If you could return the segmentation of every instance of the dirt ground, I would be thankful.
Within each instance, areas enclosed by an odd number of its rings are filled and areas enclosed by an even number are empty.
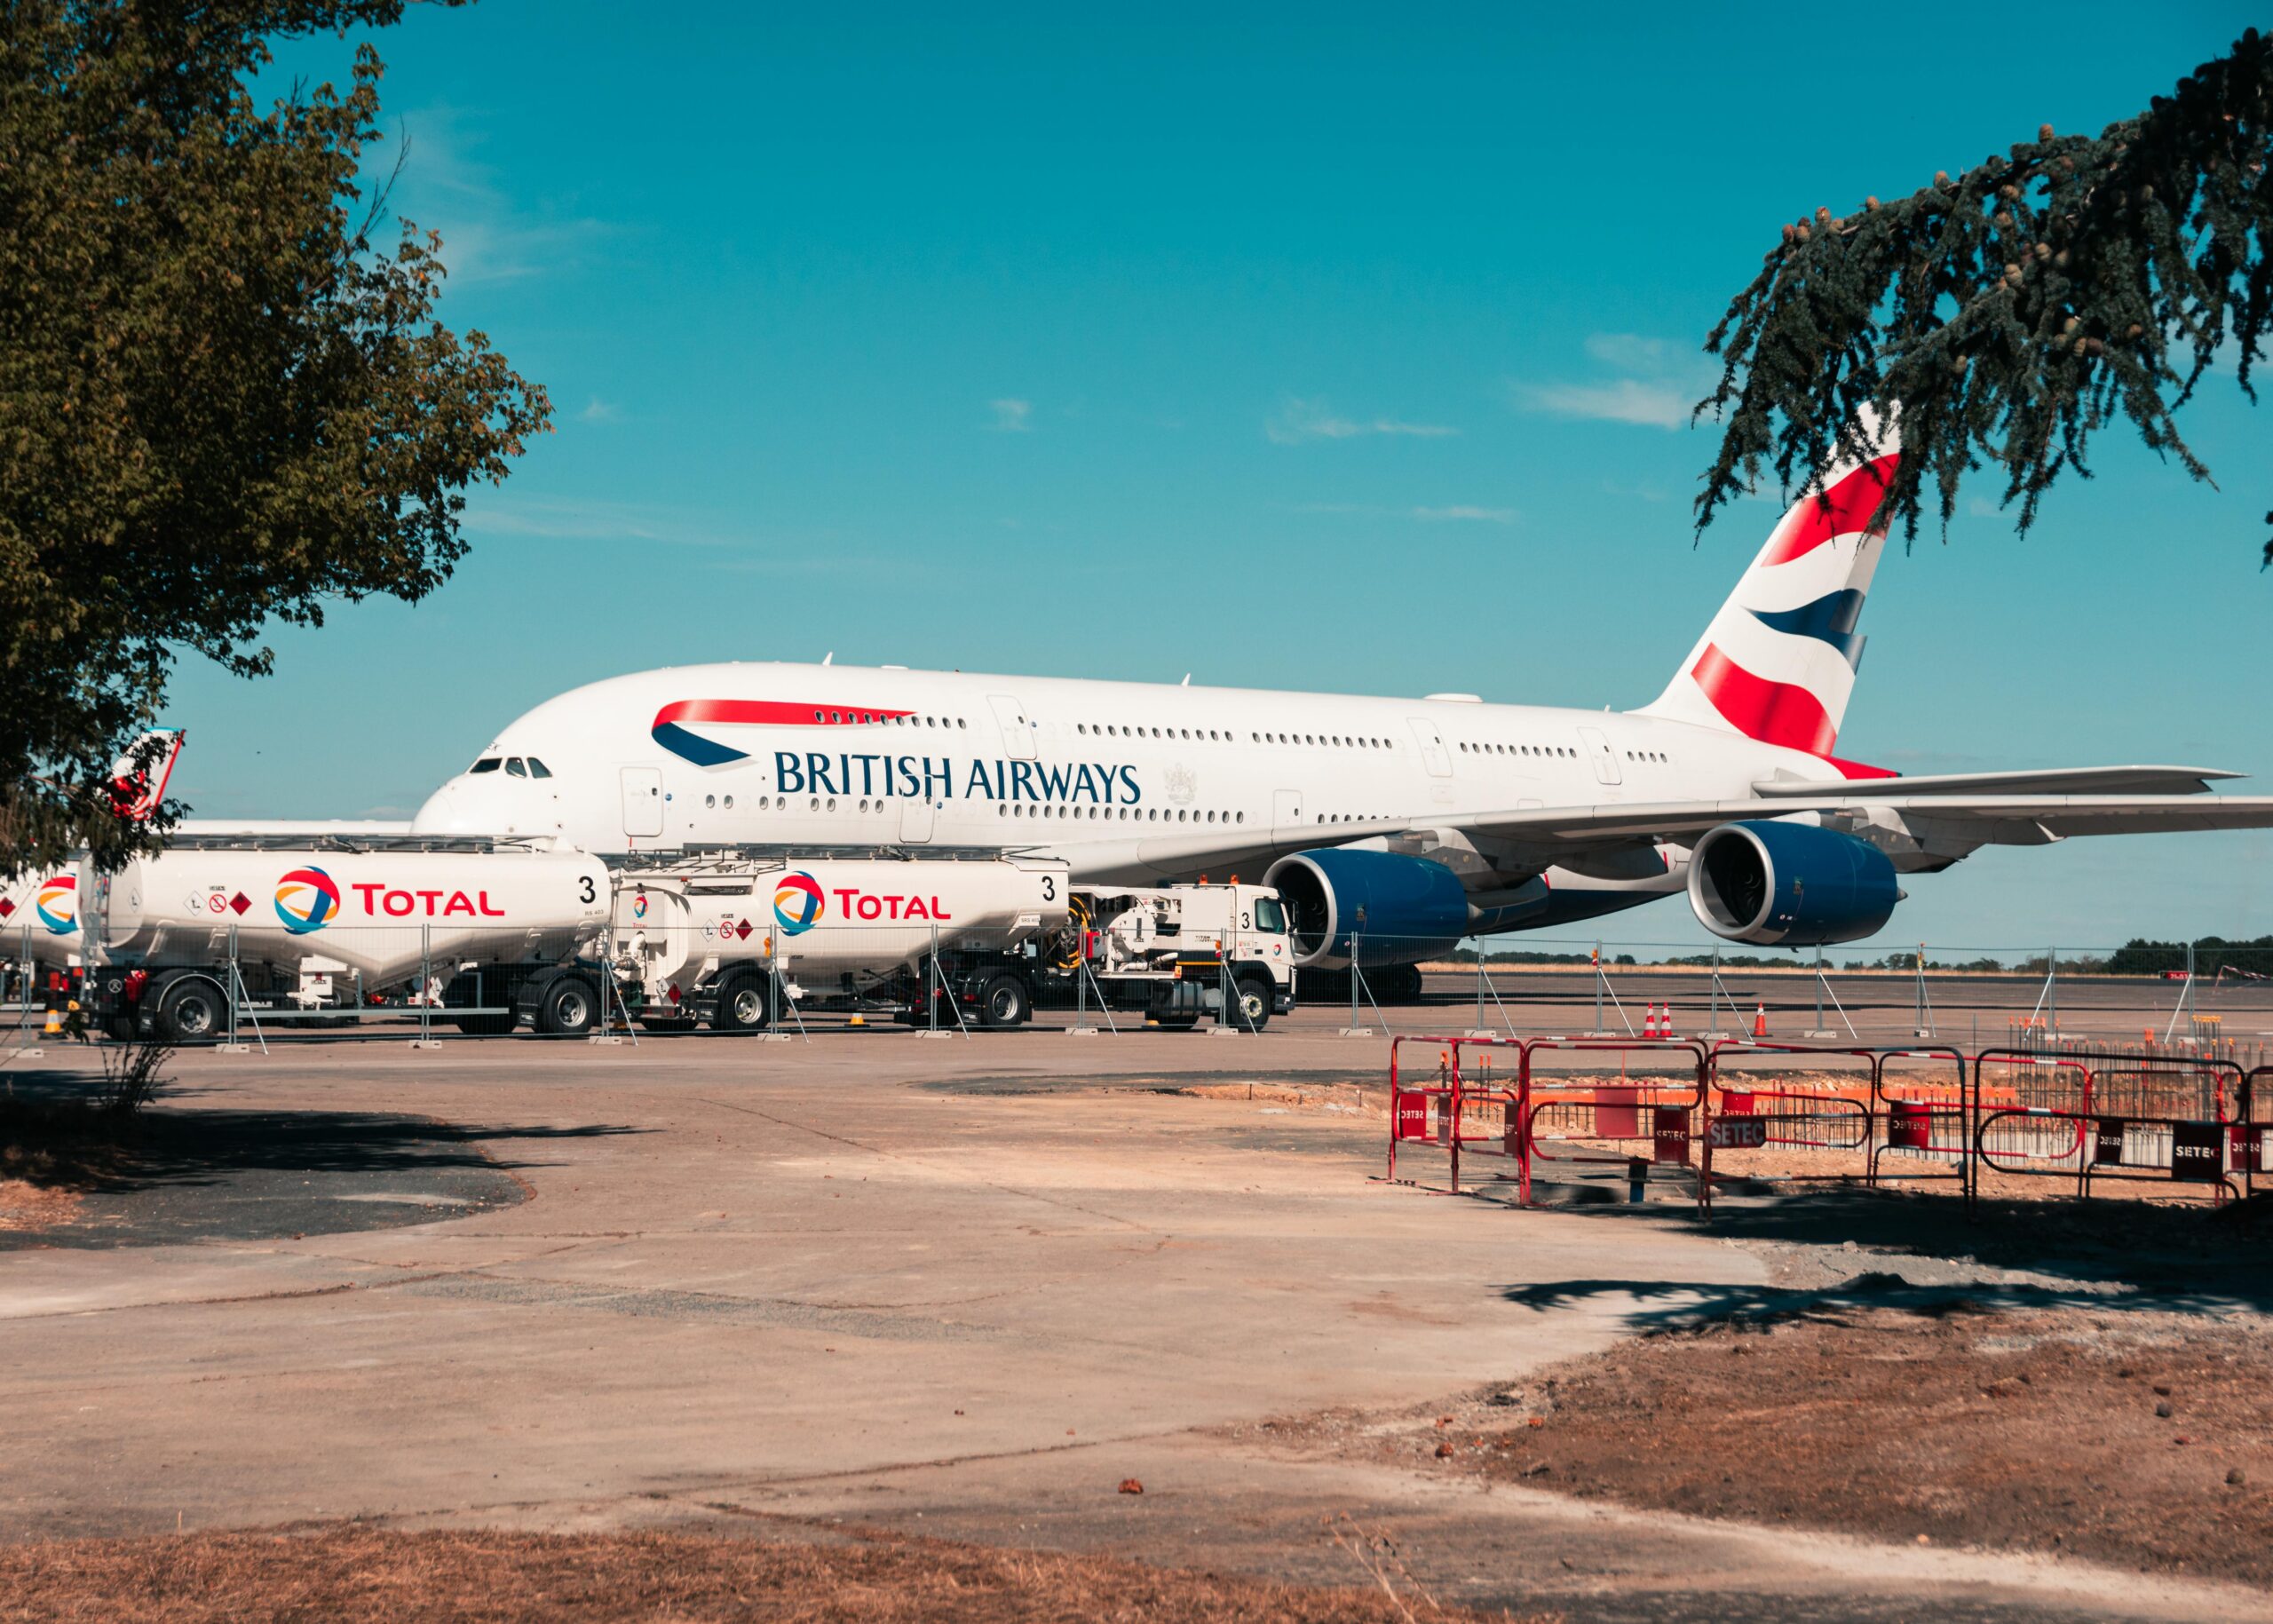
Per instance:
[[[1884,1540],[2053,1552],[2136,1568],[2273,1584],[2273,1357],[2263,1320],[2125,1310],[1985,1308],[1960,1298],[1922,1309],[1827,1305],[1662,1330],[1559,1366],[1401,1436],[1398,1454],[1556,1493],[1762,1524],[1809,1525]]]
[[[348,1525],[285,1533],[234,1533],[122,1541],[56,1541],[0,1548],[0,1620],[107,1620],[127,1617],[163,1624],[322,1619],[338,1624],[408,1619],[532,1624],[648,1619],[770,1621],[1002,1621],[1144,1620],[1148,1624],[1374,1624],[1421,1616],[1469,1620],[1485,1615],[1438,1608],[1400,1575],[1393,1551],[1353,1552],[1352,1569],[1371,1588],[1318,1589],[1150,1567],[1115,1559],[1038,1554],[875,1533],[829,1546],[662,1534],[393,1533]]]

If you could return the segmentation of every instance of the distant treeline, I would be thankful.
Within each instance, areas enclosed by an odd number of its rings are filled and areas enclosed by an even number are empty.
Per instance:
[[[2158,975],[2187,969],[2187,944],[2134,939],[2111,955],[2101,956],[2061,952],[2057,964],[2062,975]],[[2206,935],[2193,943],[2197,976],[2214,978],[2222,971],[2273,978],[2273,934],[2243,941]],[[2046,974],[2047,955],[2039,955],[2008,963],[1990,955],[1952,962],[1928,956],[1924,967],[1930,971]],[[1506,949],[1484,955],[1487,964],[1587,967],[1592,962],[1588,954]],[[1717,962],[1723,970],[1809,970],[1813,963],[1808,956],[1723,953]],[[1916,950],[1899,950],[1879,958],[1826,961],[1826,968],[1837,971],[1875,970],[1913,971],[1918,964]],[[1669,956],[1654,962],[1666,967],[1706,968],[1716,962],[1711,953]],[[1604,955],[1603,963],[1615,967],[1640,967],[1634,954]],[[1465,947],[1445,955],[1445,962],[1474,964],[1477,955]]]
[[[2228,969],[2256,975],[2273,975],[2273,935],[2237,942],[2210,935],[2194,942],[2194,970],[2198,977],[2211,978]],[[2187,946],[2134,938],[2105,962],[2108,974],[2158,974],[2187,969]]]

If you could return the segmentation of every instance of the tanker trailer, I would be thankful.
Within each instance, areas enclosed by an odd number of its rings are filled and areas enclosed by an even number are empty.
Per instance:
[[[82,867],[81,890],[92,901],[101,963],[95,1008],[108,1032],[181,1042],[209,1041],[228,1026],[232,984],[252,1010],[281,1014],[341,1010],[396,991],[435,1000],[464,1031],[508,1031],[523,1017],[548,1034],[587,1032],[602,1019],[604,972],[574,962],[580,947],[602,933],[610,892],[606,865],[590,855],[511,847],[436,852],[408,841],[343,850],[216,844],[180,848],[131,861],[104,882]]]
[[[16,1007],[20,1019],[28,1017],[31,1007],[45,1003],[51,1007],[71,992],[68,968],[78,964],[82,938],[76,870],[67,867],[30,870],[0,882],[0,1001]]]
[[[785,990],[808,1009],[906,988],[936,948],[945,961],[996,953],[1065,924],[1068,891],[1065,864],[1047,860],[925,858],[787,860],[714,853],[671,864],[619,870],[610,948],[628,1005],[650,1026],[749,1031],[768,1026],[784,993],[772,986],[772,971],[780,970]],[[1006,1010],[1003,1024],[1016,1025],[1030,1011],[1022,1006]],[[1008,995],[1022,999],[1022,983]]]
[[[56,868],[31,870],[0,881],[0,961],[13,965],[60,965],[76,961],[82,946],[77,868],[68,865]]]

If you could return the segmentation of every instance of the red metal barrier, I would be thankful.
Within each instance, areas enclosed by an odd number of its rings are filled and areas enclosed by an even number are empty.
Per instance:
[[[2225,1059],[2192,1057],[2150,1058],[2068,1050],[2055,1060],[2024,1050],[1992,1049],[1981,1051],[1973,1060],[1973,1110],[1976,1175],[1968,1197],[1977,1200],[1980,1172],[2074,1177],[2078,1196],[2087,1196],[2095,1179],[2211,1185],[2218,1200],[2240,1192],[2227,1174],[2237,1125],[2245,1128],[2250,1090],[2238,1065]],[[1991,1062],[2003,1063],[2010,1078],[1991,1100],[1985,1074]]]
[[[1520,1149],[1525,1192],[1529,1190],[1532,1160],[1633,1167],[1674,1166],[1695,1177],[1699,1216],[1709,1216],[1711,1201],[1709,1144],[1699,1160],[1691,1160],[1691,1144],[1699,1137],[1707,1095],[1709,1058],[1704,1043],[1692,1040],[1534,1038],[1523,1043]],[[1693,1079],[1669,1088],[1659,1079],[1606,1084],[1592,1079],[1567,1083],[1541,1080],[1535,1057],[1545,1052],[1591,1052],[1635,1054],[1683,1056],[1695,1068]],[[1646,1140],[1650,1151],[1549,1150],[1547,1145],[1636,1145]]]
[[[1435,1144],[1452,1152],[1453,1181],[1457,1188],[1457,1154],[1451,1131],[1456,1079],[1448,1049],[1440,1050],[1433,1081],[1416,1087],[1400,1081],[1401,1046],[1410,1040],[1422,1044],[1448,1043],[1449,1040],[1399,1035],[1392,1039],[1390,1072],[1390,1132],[1386,1177],[1396,1181],[1399,1144],[1416,1141]]]
[[[1710,1216],[1715,1185],[1714,1151],[1780,1145],[1816,1150],[1866,1150],[1864,1177],[1956,1176],[1973,1211],[1984,1172],[2071,1177],[2079,1198],[2107,1179],[2208,1185],[2221,1200],[2273,1171],[2273,1065],[2245,1073],[2233,1061],[2214,1057],[2144,1058],[2008,1046],[1968,1055],[1951,1046],[1844,1047],[1643,1039],[1497,1039],[1410,1034],[1392,1039],[1388,1177],[1398,1178],[1399,1148],[1428,1144],[1446,1153],[1451,1191],[1461,1192],[1462,1154],[1509,1160],[1521,1205],[1532,1201],[1533,1161],[1683,1169],[1695,1179],[1699,1216]],[[1737,1085],[1723,1073],[1726,1056],[1817,1056],[1868,1063],[1866,1101],[1820,1083]],[[1555,1053],[1619,1055],[1621,1079],[1558,1078],[1540,1069],[1538,1058]],[[1628,1056],[1681,1057],[1694,1077],[1624,1076]],[[1437,1049],[1435,1071],[1416,1085],[1404,1076],[1402,1046],[1409,1041]],[[1952,1174],[1895,1173],[1884,1160],[1899,1153],[1955,1160]],[[1512,1089],[1492,1064],[1510,1051],[1517,1067]],[[1895,1068],[1902,1061],[1932,1062],[1933,1074],[1905,1074]]]
[[[2255,1194],[2254,1180],[2261,1174],[2273,1174],[2273,1164],[2268,1161],[2269,1152],[2273,1152],[2273,1065],[2257,1067],[2243,1077],[2239,1116],[2234,1133],[2234,1153],[2247,1193]]]
[[[1707,1136],[1715,1150],[1755,1149],[1775,1145],[1791,1148],[1865,1151],[1871,1142],[1872,1113],[1869,1103],[1877,1051],[1867,1048],[1821,1048],[1802,1044],[1724,1040],[1715,1044],[1711,1053],[1712,1089],[1715,1105]],[[1861,1059],[1866,1069],[1857,1080],[1857,1097],[1819,1087],[1779,1086],[1779,1081],[1732,1082],[1722,1075],[1726,1056],[1776,1054]]]
[[[1964,1053],[1952,1046],[1914,1045],[1878,1050],[1872,1081],[1873,1114],[1876,1127],[1865,1173],[1865,1184],[1874,1188],[1883,1176],[1921,1179],[1952,1177],[1969,1188],[1972,1150],[1968,1064]],[[1889,1072],[1889,1063],[1907,1059],[1948,1061],[1951,1070],[1946,1080]],[[1937,1173],[1906,1170],[1907,1157],[1954,1158],[1954,1171]],[[1883,1158],[1896,1151],[1906,1155],[1894,1164],[1900,1172],[1885,1171]]]
[[[1462,1154],[1505,1157],[1515,1162],[1520,1200],[1528,1200],[1528,1166],[1519,1149],[1523,1119],[1517,1090],[1499,1086],[1491,1068],[1492,1050],[1509,1050],[1517,1061],[1517,1083],[1521,1083],[1521,1043],[1513,1040],[1406,1034],[1392,1038],[1390,1076],[1391,1108],[1387,1178],[1396,1181],[1398,1147],[1401,1143],[1428,1143],[1446,1152],[1451,1192],[1461,1192]],[[1406,1041],[1438,1047],[1437,1069],[1432,1080],[1415,1088],[1400,1081],[1400,1046]],[[1474,1073],[1463,1072],[1463,1055],[1469,1051],[1482,1051]],[[1496,1130],[1480,1131],[1479,1126],[1497,1115],[1500,1124]]]

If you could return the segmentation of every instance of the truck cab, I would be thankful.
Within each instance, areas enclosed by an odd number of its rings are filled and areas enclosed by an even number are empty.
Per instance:
[[[1017,952],[944,964],[936,995],[955,1002],[966,1019],[989,1027],[1021,1024],[1037,1006],[1133,1012],[1168,1030],[1189,1029],[1209,1017],[1238,1030],[1258,1031],[1294,1006],[1295,964],[1286,908],[1276,889],[1263,885],[1199,883],[1158,887],[1099,887],[1074,891],[1065,928]],[[921,999],[902,1018],[932,1018]]]

